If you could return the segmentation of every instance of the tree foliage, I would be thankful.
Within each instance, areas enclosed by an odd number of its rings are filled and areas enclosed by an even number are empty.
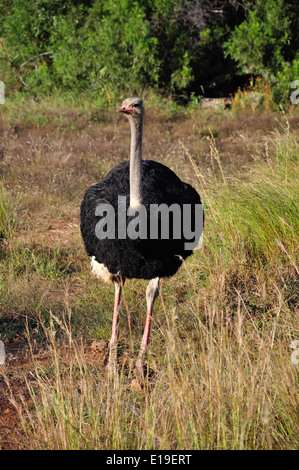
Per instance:
[[[298,70],[299,58],[298,50],[299,42],[299,31],[298,27],[299,7],[299,3],[291,0],[256,0],[253,7],[248,11],[248,15],[246,21],[242,22],[232,33],[226,44],[226,51],[237,63],[242,71],[254,75],[261,75],[272,84],[274,100],[278,103],[287,101],[289,94],[291,82],[299,78]]]
[[[299,78],[293,74],[298,73],[298,2],[290,0],[121,0],[117,2],[112,0],[0,0],[0,79],[5,82],[7,91],[22,90],[34,94],[53,92],[57,89],[79,92],[101,93],[108,102],[115,93],[140,92],[146,88],[153,88],[162,92],[186,96],[191,94],[211,96],[224,96],[241,84],[244,77],[261,75],[273,85],[274,94],[277,101],[286,99],[286,94],[282,88],[284,73],[291,81]]]

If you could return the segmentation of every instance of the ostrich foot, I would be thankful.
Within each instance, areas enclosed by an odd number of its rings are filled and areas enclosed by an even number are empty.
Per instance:
[[[137,376],[140,381],[144,382],[145,375],[144,366],[142,358],[138,358],[136,362],[136,366]]]

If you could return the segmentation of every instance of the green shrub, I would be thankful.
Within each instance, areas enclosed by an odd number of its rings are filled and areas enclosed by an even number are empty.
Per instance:
[[[75,23],[69,22],[70,18],[61,18],[56,21],[54,30],[51,39],[56,46],[56,51],[53,61],[54,73],[60,83],[68,88],[83,89],[90,88],[109,97],[116,90],[140,89],[147,81],[153,85],[157,79],[157,65],[155,61],[155,39],[149,36],[149,25],[145,18],[143,10],[137,3],[124,0],[116,3],[109,0],[103,2],[95,2],[89,13],[88,17],[82,27],[77,28]]]
[[[273,86],[273,95],[274,101],[278,104],[282,104],[288,106],[290,103],[290,95],[295,91],[291,87],[292,82],[299,79],[299,55],[290,63],[285,62],[282,70],[277,73],[277,79]]]
[[[116,96],[134,93],[142,94],[146,88],[172,95],[186,102],[191,95],[226,96],[240,84],[239,68],[242,74],[260,75],[272,84],[276,102],[285,101],[287,93],[279,83],[284,74],[291,75],[296,72],[296,54],[299,45],[298,22],[299,6],[290,0],[263,0],[236,2],[225,0],[221,3],[221,8],[215,8],[215,0],[194,1],[190,0],[121,0],[117,2],[110,0],[0,0],[1,21],[0,26],[0,79],[5,82],[7,95],[20,91],[36,96],[43,94],[72,93],[77,97],[77,93],[87,92],[93,100],[100,95],[102,101],[111,104]]]
[[[298,61],[298,45],[299,47],[298,22],[299,6],[287,0],[257,0],[253,8],[249,11],[247,20],[241,23],[234,31],[225,45],[226,50],[226,54],[231,56],[238,64],[243,73],[249,73],[255,75],[260,75],[265,79],[272,84],[273,94],[273,98],[276,104],[289,102],[290,90],[291,82],[299,78]]]

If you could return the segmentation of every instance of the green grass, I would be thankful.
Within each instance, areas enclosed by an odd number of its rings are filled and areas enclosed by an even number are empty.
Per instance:
[[[17,224],[17,216],[18,210],[19,198],[14,198],[10,196],[7,190],[6,190],[2,181],[0,181],[0,240],[5,240],[12,235],[13,231]]]
[[[251,169],[250,180],[240,181],[234,178],[224,184],[215,182],[212,196],[213,200],[211,211],[215,222],[219,227],[219,232],[226,244],[226,249],[238,252],[238,245],[245,245],[250,257],[256,262],[262,261],[266,258],[269,262],[282,245],[289,251],[290,256],[294,256],[297,249],[298,234],[299,230],[298,203],[296,196],[299,190],[298,173],[298,151],[295,140],[288,137],[286,142],[286,137],[277,135],[274,142],[277,147],[275,158],[262,165],[258,165]]]

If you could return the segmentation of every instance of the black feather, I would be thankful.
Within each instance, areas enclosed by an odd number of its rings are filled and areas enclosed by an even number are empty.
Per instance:
[[[174,239],[171,229],[169,239],[165,240],[161,239],[160,234],[157,240],[145,239],[147,240],[118,239],[116,234],[116,239],[98,239],[95,233],[96,226],[100,218],[95,215],[96,207],[102,203],[108,203],[114,206],[117,220],[118,196],[125,196],[127,208],[129,204],[129,162],[123,162],[110,171],[104,180],[92,186],[86,191],[81,207],[81,231],[88,256],[94,256],[97,262],[104,264],[112,274],[116,274],[120,271],[125,278],[134,278],[151,279],[157,277],[168,277],[174,275],[181,265],[183,260],[192,254],[192,250],[185,250],[184,245],[187,240],[182,236],[180,240]],[[192,222],[194,226],[194,206],[201,203],[200,197],[194,188],[188,184],[181,181],[175,173],[161,163],[149,160],[142,160],[142,202],[148,212],[150,204],[179,204],[180,208],[184,204],[192,204]],[[131,218],[127,217],[127,225]],[[171,217],[169,223],[172,228]],[[148,220],[148,234],[150,220]]]

